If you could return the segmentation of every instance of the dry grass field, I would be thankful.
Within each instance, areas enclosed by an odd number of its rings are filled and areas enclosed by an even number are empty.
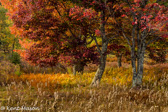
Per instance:
[[[37,111],[38,112],[168,112],[168,63],[162,64],[153,64],[145,63],[144,70],[143,85],[141,89],[137,90],[131,88],[131,83],[132,79],[131,72],[131,67],[129,63],[123,63],[123,67],[119,68],[118,69],[116,59],[108,59],[107,66],[99,87],[90,87],[90,84],[94,76],[97,66],[93,64],[91,64],[85,67],[85,71],[83,75],[79,75],[73,76],[71,68],[67,68],[69,73],[53,73],[47,74],[35,73],[25,73],[17,74],[18,66],[15,66],[9,63],[3,63],[1,60],[0,68],[1,66],[0,79],[0,109],[3,111],[16,111],[16,107],[20,107],[18,111],[21,112]]]
[[[34,111],[47,112],[167,112],[168,106],[168,69],[167,65],[160,65],[152,67],[146,67],[145,69],[143,81],[143,88],[139,90],[135,90],[131,89],[131,69],[123,67],[118,69],[115,65],[107,68],[102,79],[100,87],[91,88],[89,85],[94,76],[94,72],[89,73],[85,73],[82,75],[73,76],[72,74],[23,74],[19,76],[15,75],[8,75],[4,82],[1,81],[0,92],[0,107],[4,106],[6,107],[19,107],[23,106],[28,107],[33,107],[38,110]]]

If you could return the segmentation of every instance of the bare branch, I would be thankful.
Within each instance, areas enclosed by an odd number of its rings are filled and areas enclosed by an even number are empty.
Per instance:
[[[108,41],[110,41],[116,37],[120,35],[116,35],[114,36],[113,36],[109,38],[108,37]]]
[[[88,45],[92,43],[93,39],[93,38],[87,43],[86,44]]]
[[[95,36],[89,35],[93,38],[91,39],[94,39],[99,53],[101,54],[101,50],[98,44],[97,40]]]
[[[131,48],[131,46],[130,39],[126,36],[124,32],[122,30],[122,33],[124,37],[127,41],[127,42]]]
[[[154,31],[149,33],[148,33],[143,37],[142,37],[141,41],[143,41],[148,37],[150,33],[154,33],[153,34],[158,31]]]
[[[156,38],[155,38],[149,41],[146,45],[148,45],[154,42],[155,41],[156,41],[161,38],[163,37],[158,37]]]

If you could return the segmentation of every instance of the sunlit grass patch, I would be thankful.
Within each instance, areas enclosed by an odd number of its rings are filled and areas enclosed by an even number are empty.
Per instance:
[[[16,82],[18,79],[18,81],[29,82],[33,87],[38,88],[36,87],[41,86],[44,88],[48,88],[52,90],[55,89],[60,89],[77,87],[78,86],[87,87],[91,84],[93,77],[94,79],[95,72],[90,72],[92,73],[84,73],[83,75],[79,74],[74,76],[73,74],[60,74],[62,73],[54,74],[24,74],[20,76],[12,76]],[[116,67],[110,67],[112,68],[107,68],[105,71],[101,81],[101,84],[120,85],[124,85],[130,87],[131,87],[132,81],[132,73],[131,68],[127,68],[121,67],[120,68]],[[163,86],[167,86],[167,76],[168,70],[164,68],[160,68],[154,67],[156,68],[149,69],[145,69],[144,71],[143,84],[144,86],[149,85],[147,86],[154,84],[158,86],[165,85]],[[160,84],[161,83],[163,84]]]

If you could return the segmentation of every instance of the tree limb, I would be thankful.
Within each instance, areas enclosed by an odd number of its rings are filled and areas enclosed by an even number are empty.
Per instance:
[[[98,44],[97,40],[95,36],[90,35],[92,38],[93,39],[95,40],[96,45],[98,49],[98,51],[101,55],[101,50]]]
[[[152,42],[156,41],[161,38],[163,37],[158,37],[156,38],[155,38],[151,40],[147,43],[145,44],[148,45],[152,43]]]
[[[87,43],[86,44],[88,45],[92,43],[93,39],[93,38]]]

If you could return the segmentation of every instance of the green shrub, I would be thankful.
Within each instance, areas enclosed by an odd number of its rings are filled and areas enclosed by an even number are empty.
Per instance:
[[[17,52],[13,52],[13,54],[9,56],[9,59],[11,63],[16,64],[20,64],[21,60],[20,62],[20,56]]]

